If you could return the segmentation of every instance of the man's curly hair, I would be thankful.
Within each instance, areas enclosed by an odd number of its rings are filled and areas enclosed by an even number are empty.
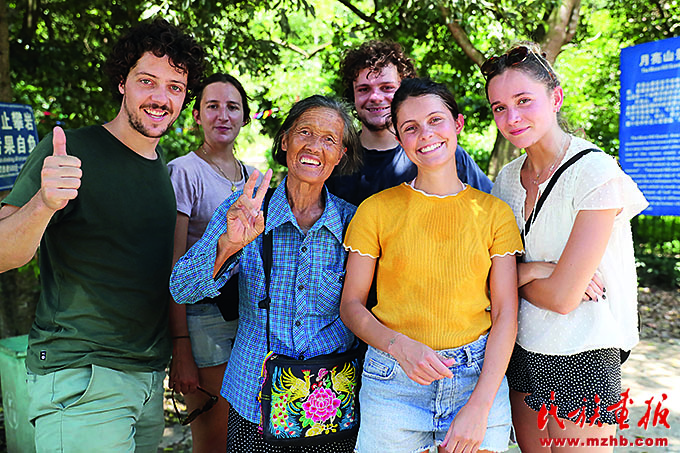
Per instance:
[[[120,102],[123,97],[118,88],[120,84],[125,82],[131,68],[135,66],[144,53],[149,52],[160,58],[167,55],[172,66],[187,72],[187,92],[183,106],[184,108],[192,99],[203,78],[205,66],[205,53],[203,49],[192,36],[179,27],[173,25],[163,19],[157,18],[152,21],[140,23],[134,27],[115,44],[104,68],[109,78],[114,97]]]
[[[358,78],[359,72],[370,67],[372,71],[380,72],[383,68],[390,64],[395,66],[401,79],[417,77],[416,69],[412,60],[406,56],[400,44],[392,41],[385,41],[371,40],[364,43],[357,48],[349,50],[341,63],[341,72],[345,98],[352,103],[354,103],[354,96],[353,83]]]

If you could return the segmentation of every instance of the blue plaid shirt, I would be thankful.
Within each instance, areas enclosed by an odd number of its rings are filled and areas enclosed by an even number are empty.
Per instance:
[[[274,352],[302,359],[334,352],[343,352],[353,345],[354,336],[344,325],[339,316],[339,306],[344,277],[345,251],[342,244],[344,230],[354,214],[356,207],[323,190],[327,200],[324,212],[306,235],[302,233],[287,201],[284,181],[275,191],[270,201],[264,232],[273,231],[273,259],[270,288],[271,347]],[[258,304],[265,296],[264,273],[261,254],[263,240],[261,235],[243,249],[239,261],[239,328],[224,378],[221,393],[241,416],[254,423],[259,423],[260,418],[258,396],[260,385],[260,371],[266,352],[266,310],[258,308]],[[229,270],[215,282],[212,277],[218,239],[226,230],[226,212],[239,196],[237,192],[224,201],[216,210],[203,236],[175,265],[170,282],[170,290],[177,303],[193,303],[207,297],[215,297],[230,275]]]

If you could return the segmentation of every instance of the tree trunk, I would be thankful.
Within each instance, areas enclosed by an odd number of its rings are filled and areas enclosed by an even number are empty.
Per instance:
[[[13,270],[0,274],[0,319],[0,338],[4,338],[28,333],[33,322],[37,303],[40,293],[39,281],[30,266],[17,270]]]
[[[504,138],[500,132],[497,132],[497,135],[493,150],[490,158],[488,170],[488,175],[490,179],[495,180],[495,178],[502,167],[513,159],[519,156],[520,152],[518,148],[514,147],[509,141]]]
[[[570,42],[574,37],[579,21],[581,0],[563,0],[552,11],[547,21],[546,26],[548,31],[540,46],[547,54],[547,60],[553,63],[564,45]],[[460,24],[453,19],[447,7],[440,3],[439,8],[450,34],[468,57],[480,67],[485,60],[482,53],[477,50]],[[493,180],[503,166],[514,158],[519,156],[519,150],[512,145],[498,133],[489,161],[488,175]]]
[[[544,52],[546,52],[548,61],[553,63],[561,51],[562,47],[572,40],[576,32],[580,17],[580,10],[581,0],[563,0],[552,12],[547,22],[548,31],[544,39],[540,44]]]

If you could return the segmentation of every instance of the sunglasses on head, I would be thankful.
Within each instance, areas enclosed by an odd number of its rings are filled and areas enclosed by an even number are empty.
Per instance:
[[[488,59],[482,64],[481,69],[482,73],[487,80],[494,76],[504,67],[512,67],[524,62],[527,58],[532,57],[544,68],[552,80],[555,81],[555,77],[552,71],[543,63],[542,58],[546,58],[545,54],[539,56],[529,48],[525,46],[519,46],[513,48],[503,55],[497,56],[493,56]]]
[[[193,410],[183,421],[181,415],[176,403],[175,398],[175,392],[173,388],[172,395],[172,400],[174,409],[177,417],[181,424],[181,425],[185,426],[189,424],[195,420],[198,416],[208,411],[214,407],[218,400],[218,397],[212,394],[200,387],[197,387],[198,390],[209,396],[209,398],[206,402],[203,407]]]

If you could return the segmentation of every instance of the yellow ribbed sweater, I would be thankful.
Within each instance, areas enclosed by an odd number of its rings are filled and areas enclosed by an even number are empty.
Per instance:
[[[345,244],[350,250],[377,258],[377,304],[371,312],[386,326],[438,350],[457,347],[471,342],[489,330],[491,324],[490,313],[486,310],[490,305],[487,281],[493,255],[515,254],[523,250],[520,235],[513,213],[506,203],[495,197],[468,186],[458,194],[444,197],[429,195],[404,183],[372,196],[361,204],[348,229]]]

